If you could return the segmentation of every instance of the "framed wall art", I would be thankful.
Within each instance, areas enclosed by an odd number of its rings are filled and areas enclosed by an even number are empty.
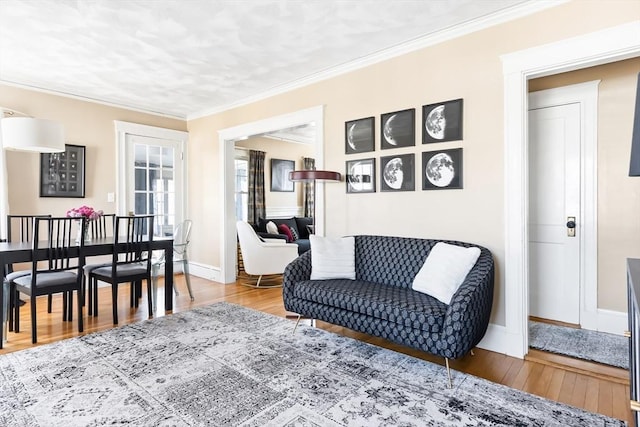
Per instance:
[[[294,182],[289,179],[289,172],[293,171],[295,166],[295,162],[290,160],[275,159],[271,159],[271,192],[294,192]]]
[[[52,197],[81,198],[85,198],[85,146],[65,144],[65,151],[60,153],[41,153],[40,160],[40,197]]]
[[[453,189],[463,189],[463,158],[462,147],[454,149],[424,152],[422,154],[422,190]]]
[[[422,106],[422,126],[423,144],[429,143],[462,140],[463,136],[463,98],[449,101]]]
[[[381,191],[415,191],[415,154],[407,154],[392,156],[381,157],[380,162],[381,178]]]
[[[374,127],[375,117],[369,117],[346,122],[345,123],[345,153],[348,154],[360,153],[374,151],[375,149],[374,136],[375,138]]]
[[[381,116],[381,149],[390,149],[402,147],[415,146],[415,109],[408,109],[406,110],[383,114]]]
[[[375,158],[370,158],[368,159],[364,159],[348,161],[346,163],[346,193],[368,193],[375,192],[376,187],[375,180]]]

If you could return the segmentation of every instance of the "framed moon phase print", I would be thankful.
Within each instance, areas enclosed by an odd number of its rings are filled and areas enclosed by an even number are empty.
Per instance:
[[[374,117],[369,117],[346,122],[345,123],[345,153],[348,154],[360,153],[374,151],[375,147],[374,142]]]
[[[423,144],[429,143],[462,140],[463,136],[463,125],[462,121],[463,115],[463,99],[457,99],[423,106],[422,125]]]
[[[348,161],[346,163],[346,193],[368,193],[375,192],[375,158],[370,158],[368,159],[364,159]]]
[[[85,198],[85,146],[65,144],[65,151],[58,153],[41,153],[40,160],[40,197]]]
[[[407,109],[407,110],[383,114],[381,116],[381,149],[388,149],[411,146],[415,146],[415,109]]]
[[[462,147],[454,149],[424,152],[422,154],[422,190],[428,190],[451,189],[463,189],[463,158]]]
[[[415,154],[407,154],[392,156],[381,157],[380,161],[381,175],[381,191],[415,191]]]

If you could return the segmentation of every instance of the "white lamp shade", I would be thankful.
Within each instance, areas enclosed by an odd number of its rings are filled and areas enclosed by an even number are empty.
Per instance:
[[[5,149],[46,153],[65,152],[64,130],[61,124],[50,120],[39,119],[26,117],[11,117],[0,120],[0,128],[2,135],[2,144]]]

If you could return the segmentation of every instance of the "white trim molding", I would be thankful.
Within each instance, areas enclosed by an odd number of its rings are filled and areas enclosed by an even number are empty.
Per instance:
[[[463,24],[450,27],[439,31],[433,32],[417,39],[397,45],[346,63],[276,87],[270,90],[253,95],[229,104],[223,105],[188,115],[187,120],[192,120],[243,106],[338,76],[360,69],[409,53],[451,40],[488,28],[554,7],[568,2],[568,0],[546,0],[544,1],[533,1],[521,3],[492,14],[468,21]]]
[[[523,358],[528,350],[528,327],[527,323],[528,303],[528,274],[527,185],[527,118],[528,106],[527,79],[579,69],[640,56],[640,20],[622,25],[502,56],[504,80],[504,108],[505,226],[505,315],[506,329],[504,349],[508,355]]]
[[[220,283],[221,281],[221,273],[219,268],[206,264],[190,261],[189,264],[189,268],[190,274],[201,278]],[[175,287],[175,280],[174,285]]]
[[[303,209],[301,206],[282,206],[278,207],[266,207],[266,218],[272,219],[275,218],[290,218],[296,216],[301,217]]]

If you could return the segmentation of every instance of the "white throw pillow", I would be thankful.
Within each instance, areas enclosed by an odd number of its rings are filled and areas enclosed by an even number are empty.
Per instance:
[[[479,248],[475,247],[471,247],[467,248],[442,242],[438,242],[430,251],[422,267],[414,279],[412,286],[414,290],[430,295],[446,304],[449,304],[454,294],[463,282],[469,272],[475,264],[481,252]]]
[[[355,280],[355,239],[353,236],[340,238],[322,237],[311,234],[309,237],[310,243],[312,263],[311,280],[336,279],[341,278]]]
[[[278,229],[278,228],[274,222],[273,221],[269,221],[266,225],[266,229],[267,233],[272,234],[279,234]]]

